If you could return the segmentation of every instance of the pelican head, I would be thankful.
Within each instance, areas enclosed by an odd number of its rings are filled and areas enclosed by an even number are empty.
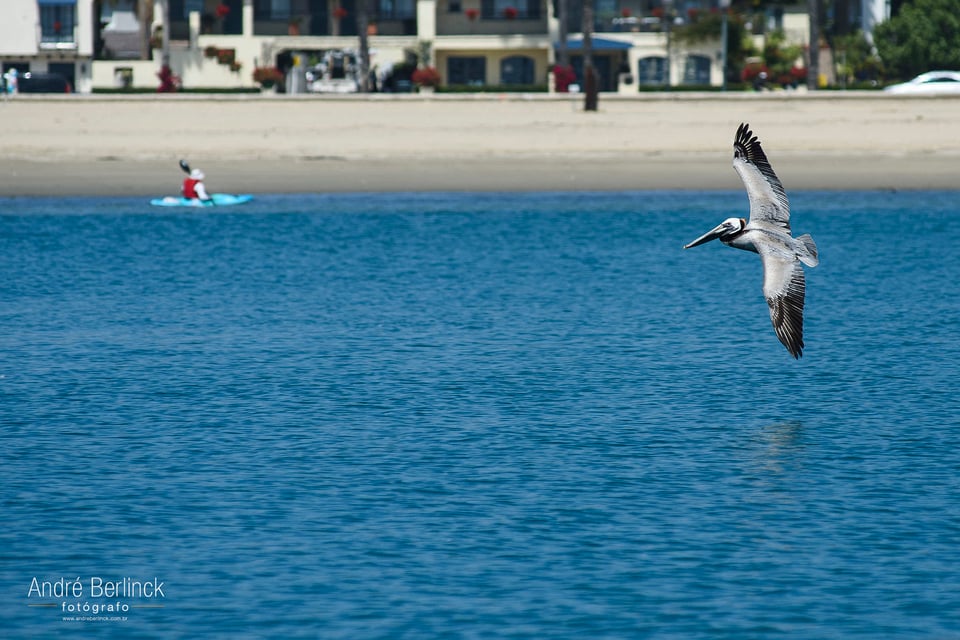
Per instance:
[[[729,237],[739,233],[746,227],[746,220],[742,218],[728,218],[715,228],[688,244],[684,246],[685,250],[705,243],[718,238],[722,241]]]

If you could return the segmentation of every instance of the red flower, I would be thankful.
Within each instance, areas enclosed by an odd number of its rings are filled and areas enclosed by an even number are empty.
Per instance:
[[[651,13],[653,17],[662,18],[664,15],[664,9],[661,7],[656,7],[652,9]]]
[[[158,92],[174,92],[178,90],[180,86],[180,78],[172,72],[169,66],[165,64],[161,68],[157,75],[160,80],[160,85],[158,88]]]
[[[768,68],[763,63],[747,63],[741,73],[741,79],[745,82],[751,82],[761,74],[768,75]]]
[[[217,18],[225,18],[229,14],[230,10],[229,6],[221,2],[215,9],[215,13]]]
[[[477,19],[479,16],[479,10],[475,8],[465,9],[465,14],[468,19],[472,21]]]
[[[333,13],[335,18],[339,19],[343,19],[348,15],[348,11],[344,8],[339,6],[335,8]]]
[[[518,14],[518,10],[513,7],[506,7],[503,11],[504,17],[508,19],[512,19],[516,18]]]
[[[56,34],[60,33],[62,29],[62,23],[58,20],[53,23],[53,29]]]
[[[629,17],[631,16],[631,12],[630,8],[624,7],[621,11],[621,16],[625,18]]]
[[[272,86],[283,81],[284,79],[284,75],[277,67],[258,67],[254,69],[253,76],[254,81],[268,86]]]
[[[569,92],[569,85],[575,83],[577,79],[574,69],[569,65],[565,67],[556,64],[553,69],[555,81],[556,92],[565,93]]]

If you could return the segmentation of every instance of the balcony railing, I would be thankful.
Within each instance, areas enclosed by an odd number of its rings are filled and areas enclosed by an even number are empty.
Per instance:
[[[64,50],[69,51],[78,49],[74,30],[68,32],[56,33],[48,33],[41,31],[38,44],[40,50]]]

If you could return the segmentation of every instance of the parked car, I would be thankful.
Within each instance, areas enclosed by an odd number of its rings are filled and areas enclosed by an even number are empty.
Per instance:
[[[932,71],[920,75],[907,82],[888,86],[883,91],[896,94],[937,94],[941,93],[960,94],[960,72],[948,71]]]
[[[18,77],[17,89],[19,93],[72,93],[72,88],[69,82],[64,76],[53,73],[40,73],[28,72]]]

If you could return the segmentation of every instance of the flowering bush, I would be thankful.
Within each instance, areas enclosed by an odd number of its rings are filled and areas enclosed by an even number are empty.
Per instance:
[[[518,10],[516,8],[508,6],[509,7],[504,8],[503,13],[504,17],[508,19],[512,19],[516,18],[518,14]]]
[[[427,87],[437,87],[441,81],[440,73],[433,67],[421,67],[414,71],[411,77],[412,82],[418,86]]]
[[[283,73],[276,67],[256,67],[253,72],[253,80],[258,83],[266,87],[269,87],[279,83],[283,80]]]
[[[569,86],[577,82],[576,73],[571,65],[563,66],[556,64],[553,69],[555,84],[555,88],[558,93],[569,93]]]
[[[472,21],[476,20],[479,16],[479,10],[475,8],[470,8],[465,10],[465,14],[468,19]]]
[[[802,67],[794,66],[787,71],[779,73],[774,79],[775,83],[785,88],[795,88],[800,84],[806,82],[807,74],[807,70]]]
[[[160,84],[157,91],[162,93],[173,92],[177,91],[181,86],[181,81],[180,77],[173,73],[169,65],[165,64],[161,68],[157,75],[160,80]]]

